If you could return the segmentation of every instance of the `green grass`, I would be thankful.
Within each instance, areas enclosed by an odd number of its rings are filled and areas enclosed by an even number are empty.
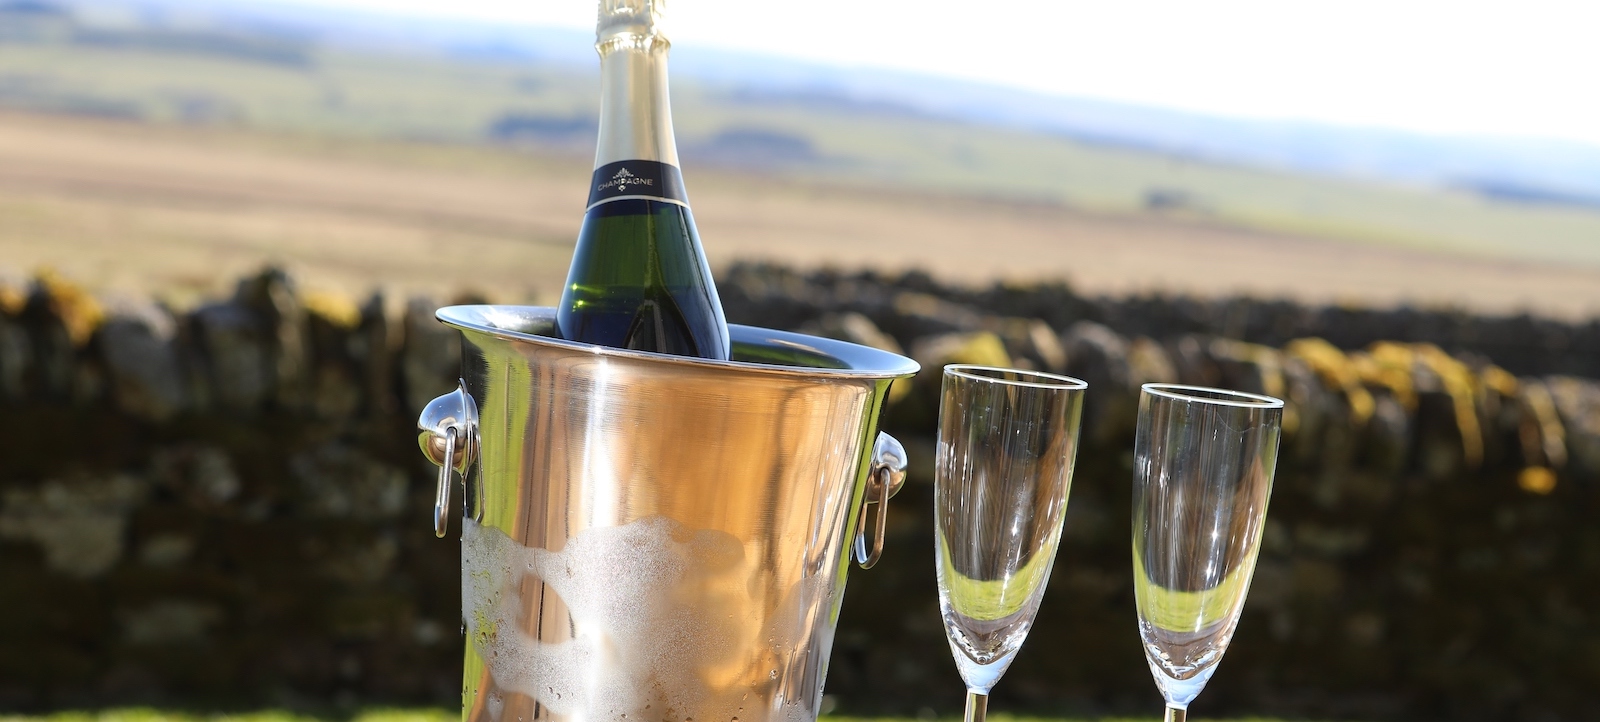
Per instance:
[[[203,713],[170,711],[147,708],[127,708],[96,711],[65,711],[41,715],[19,716],[0,715],[0,722],[332,722],[336,719],[340,722],[454,722],[459,719],[459,713],[440,709],[376,709],[363,711],[347,716],[317,716],[300,714],[279,710],[265,710],[252,712],[207,714]]]
[[[1600,211],[1496,202],[1466,192],[1362,182],[1184,160],[1154,153],[1085,144],[1059,137],[919,117],[822,107],[776,99],[733,99],[721,91],[682,80],[674,84],[674,109],[680,144],[692,161],[694,147],[729,129],[760,129],[805,139],[814,146],[820,160],[784,166],[771,172],[797,179],[871,189],[892,188],[1061,202],[1101,212],[1143,214],[1147,193],[1161,191],[1188,197],[1184,217],[1343,241],[1540,262],[1600,266]],[[46,109],[107,109],[158,122],[178,122],[199,103],[218,123],[336,137],[379,137],[479,143],[494,120],[513,113],[559,118],[593,117],[599,95],[593,70],[460,60],[421,54],[406,55],[313,50],[304,66],[160,49],[0,43],[0,106]]]
[[[454,710],[430,709],[371,709],[344,716],[311,716],[283,711],[271,710],[243,713],[213,714],[165,711],[146,708],[130,708],[88,712],[59,712],[35,716],[0,715],[0,722],[454,722],[460,718]],[[1154,722],[1157,718],[1077,718],[1033,717],[992,714],[988,717],[995,722]],[[926,722],[916,718],[862,717],[822,717],[823,722]],[[1217,720],[1213,722],[1278,722],[1265,718],[1237,718],[1232,720]]]
[[[211,714],[205,713],[169,711],[147,708],[128,708],[97,711],[67,711],[38,715],[0,715],[0,722],[335,722],[456,722],[460,717],[458,712],[439,709],[376,709],[363,711],[347,716],[321,716],[300,714],[279,710],[265,710],[252,712]]]

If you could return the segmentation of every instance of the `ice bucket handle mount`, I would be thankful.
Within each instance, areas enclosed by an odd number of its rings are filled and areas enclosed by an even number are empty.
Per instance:
[[[434,524],[436,536],[440,538],[446,537],[452,477],[452,470],[460,472],[464,479],[476,455],[478,444],[478,416],[476,403],[466,391],[463,381],[458,381],[458,389],[434,399],[425,407],[418,420],[420,446],[424,454],[431,462],[440,467],[437,485]]]
[[[885,433],[879,432],[873,448],[873,456],[868,477],[868,485],[858,521],[854,549],[855,560],[864,569],[869,569],[877,563],[882,553],[886,532],[888,501],[899,492],[905,481],[908,462],[905,449],[897,440]],[[868,542],[868,513],[871,506],[876,506],[871,543]]]

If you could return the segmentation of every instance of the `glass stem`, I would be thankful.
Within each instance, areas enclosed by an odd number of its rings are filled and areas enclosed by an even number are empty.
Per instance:
[[[986,716],[988,695],[969,690],[967,700],[964,722],[985,722]]]
[[[1186,709],[1182,709],[1170,706],[1168,706],[1165,711],[1164,722],[1186,722]]]

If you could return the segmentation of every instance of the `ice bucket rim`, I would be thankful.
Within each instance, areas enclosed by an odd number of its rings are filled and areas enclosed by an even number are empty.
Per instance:
[[[490,318],[503,318],[528,323],[554,323],[556,309],[552,307],[488,304],[443,306],[435,312],[436,318],[445,325],[511,341],[589,353],[597,356],[705,368],[722,368],[747,372],[830,379],[893,379],[914,377],[920,370],[920,364],[902,355],[846,341],[739,324],[729,324],[730,335],[736,347],[741,344],[790,349],[836,360],[846,368],[834,368],[737,361],[722,361],[622,349],[582,343],[491,325]]]

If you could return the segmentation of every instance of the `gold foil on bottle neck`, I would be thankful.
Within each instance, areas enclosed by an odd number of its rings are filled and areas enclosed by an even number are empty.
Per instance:
[[[600,0],[596,35],[597,47],[603,54],[620,46],[632,46],[648,50],[657,46],[664,47],[668,44],[663,28],[662,16],[665,9],[665,0]]]

